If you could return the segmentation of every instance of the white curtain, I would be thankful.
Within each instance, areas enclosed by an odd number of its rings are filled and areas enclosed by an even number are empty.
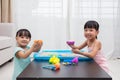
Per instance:
[[[69,46],[66,45],[66,40],[68,40],[67,35],[68,35],[68,31],[66,25],[67,27],[66,12],[66,5],[67,1],[64,0],[29,0],[29,3],[28,0],[14,0],[16,16],[15,19],[17,27],[18,25],[18,29],[21,28],[26,28],[30,30],[32,34],[32,40],[30,44],[31,45],[35,39],[42,39],[44,43],[43,45],[43,49],[65,49]],[[64,1],[64,3],[62,2]]]
[[[111,57],[114,51],[114,30],[113,30],[115,26],[116,22],[115,22],[117,15],[117,10],[116,12],[117,8],[118,2],[117,0],[69,0],[71,1],[70,6],[70,8],[69,6],[71,12],[70,13],[70,38],[75,40],[76,41],[78,45],[82,42],[84,38],[83,33],[83,28],[86,21],[91,20],[96,20],[100,25],[100,32],[98,36],[98,39],[101,40],[102,44],[102,48],[106,57],[109,58]]]
[[[120,55],[119,54],[119,47],[118,43],[119,43],[118,39],[120,35],[118,30],[119,28],[119,26],[115,24],[117,24],[117,18],[119,14],[117,14],[118,12],[119,7],[118,6],[118,1],[120,0],[29,0],[29,3],[28,0],[14,0],[15,12],[15,23],[17,24],[18,28],[27,28],[31,31],[32,35],[32,40],[30,44],[31,45],[35,39],[41,39],[45,42],[44,43],[43,49],[66,49],[70,48],[66,45],[66,41],[69,40],[75,40],[76,45],[78,45],[85,40],[83,33],[84,29],[83,30],[85,22],[89,20],[96,20],[100,25],[100,32],[98,36],[98,39],[100,39],[103,45],[103,50],[108,59],[109,58],[112,56]],[[118,32],[118,33],[116,36],[116,32]]]
[[[120,39],[119,41],[120,35],[120,0],[118,0],[117,13],[117,17],[115,21],[116,23],[114,27],[114,42],[115,48],[114,46],[114,51],[111,57],[113,58],[117,58],[120,59]]]

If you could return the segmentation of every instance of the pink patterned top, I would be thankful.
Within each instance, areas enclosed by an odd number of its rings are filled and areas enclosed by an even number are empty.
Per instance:
[[[108,73],[109,73],[109,71],[107,61],[105,57],[102,52],[103,51],[98,51],[98,52],[94,58],[93,58],[96,63],[99,64],[100,67]],[[92,51],[92,47],[88,47],[88,52],[91,52]]]

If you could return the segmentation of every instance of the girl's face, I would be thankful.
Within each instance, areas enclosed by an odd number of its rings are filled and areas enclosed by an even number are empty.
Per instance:
[[[16,40],[18,44],[18,46],[22,47],[26,47],[30,41],[30,38],[25,36],[18,36],[17,35]]]
[[[96,39],[96,35],[97,36],[99,31],[97,31],[93,28],[85,28],[84,31],[84,36],[89,40],[91,40]]]

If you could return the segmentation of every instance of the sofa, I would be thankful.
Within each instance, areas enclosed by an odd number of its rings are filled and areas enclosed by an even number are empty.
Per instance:
[[[9,61],[13,59],[14,50],[15,44],[15,38],[14,40],[15,36],[14,38],[15,34],[14,36],[15,32],[14,26],[15,27],[13,23],[0,23],[0,66]]]

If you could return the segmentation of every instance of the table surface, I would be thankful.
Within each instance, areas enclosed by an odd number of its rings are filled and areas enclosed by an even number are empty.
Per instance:
[[[57,71],[53,71],[48,69],[44,69],[43,66],[50,65],[48,62],[42,61],[35,61],[33,60],[28,66],[17,78],[17,80],[44,80],[42,79],[47,80],[62,80],[60,79],[69,80],[74,80],[72,79],[77,80],[112,80],[111,76],[109,76],[101,67],[100,68],[98,64],[93,61],[84,61],[80,62],[76,65],[72,65],[66,66],[62,64],[60,66],[60,70]]]

